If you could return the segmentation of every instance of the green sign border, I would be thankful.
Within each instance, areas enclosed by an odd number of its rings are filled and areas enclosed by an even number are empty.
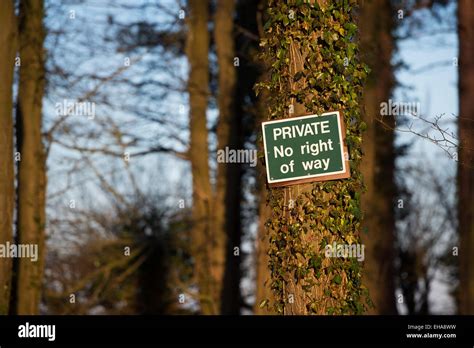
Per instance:
[[[343,131],[342,116],[340,111],[333,111],[331,112],[327,112],[320,115],[314,114],[293,117],[269,121],[262,122],[262,129],[265,157],[265,164],[267,177],[267,181],[270,186],[279,186],[295,184],[307,182],[330,180],[345,178],[350,177],[349,166],[348,160],[344,154],[347,153],[347,149],[345,145],[345,134]],[[267,145],[265,135],[265,126],[269,124],[282,123],[307,118],[318,118],[330,115],[337,115],[337,123],[340,140],[340,151],[342,160],[343,168],[341,171],[322,173],[312,175],[295,177],[282,179],[271,180],[269,170]]]

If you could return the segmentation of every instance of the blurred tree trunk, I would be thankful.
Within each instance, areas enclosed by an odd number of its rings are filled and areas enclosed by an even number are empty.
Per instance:
[[[253,131],[252,135],[257,135],[257,139],[262,137],[260,125],[266,118],[266,113],[268,98],[268,91],[264,90],[256,97],[253,85],[257,82],[265,82],[269,76],[264,74],[267,69],[257,55],[261,33],[262,22],[267,6],[267,0],[238,0],[238,25],[247,31],[239,35],[237,44],[246,49],[241,54],[247,58],[241,61],[242,66],[239,70],[239,91],[241,86],[248,86],[249,91],[248,95],[254,97],[253,109],[251,116],[254,125],[258,126],[257,131]],[[271,282],[271,277],[269,265],[270,259],[268,253],[270,245],[268,232],[265,225],[271,214],[271,210],[268,205],[267,198],[266,173],[264,163],[259,158],[256,169],[256,192],[258,221],[257,226],[257,234],[255,242],[255,300],[253,308],[254,315],[275,314],[268,304],[274,302],[273,293],[270,286]],[[258,153],[263,155],[263,143],[257,142]],[[239,105],[243,104],[246,95],[242,95],[239,99]]]
[[[351,177],[347,179],[269,189],[269,200],[272,216],[269,224],[270,232],[270,261],[272,281],[271,286],[276,295],[275,311],[286,315],[317,314],[360,314],[365,310],[366,292],[361,285],[361,265],[354,258],[325,258],[325,245],[334,242],[344,244],[360,244],[360,193],[362,189],[362,181],[359,168],[361,157],[361,125],[359,99],[365,74],[362,66],[358,61],[358,50],[356,41],[357,27],[353,19],[356,1],[348,1],[342,6],[323,0],[305,2],[295,5],[296,1],[286,2],[269,0],[269,20],[266,24],[266,36],[260,44],[265,47],[264,59],[270,67],[270,80],[262,86],[269,90],[268,114],[271,119],[279,119],[309,113],[319,114],[330,111],[339,110],[343,112],[346,131],[346,141],[349,145]],[[346,65],[343,58],[348,57]]]
[[[22,244],[33,244],[38,246],[38,259],[35,263],[28,258],[18,258],[17,293],[17,314],[37,314],[39,310],[45,250],[45,205],[46,171],[45,154],[41,136],[42,114],[42,100],[44,92],[45,76],[44,60],[45,56],[43,46],[45,34],[43,24],[43,2],[39,0],[24,0],[20,2],[19,27],[19,49],[21,62],[17,111],[17,139],[22,159],[19,163],[18,192],[18,241]]]
[[[17,24],[14,11],[14,4],[13,0],[5,0],[0,2],[0,23],[2,23],[2,28],[0,31],[0,45],[1,49],[0,54],[0,244],[4,245],[8,242],[13,243],[13,220],[15,196],[14,189],[13,138],[13,99],[12,91],[13,87],[14,59],[16,52],[16,28]],[[11,286],[12,266],[12,262],[11,258],[0,258],[0,315],[8,314]]]
[[[222,298],[221,307],[221,313],[238,315],[240,311],[240,243],[241,235],[240,212],[241,182],[240,163],[218,163],[215,207],[213,211],[215,215],[214,256],[213,273],[216,280],[216,298]],[[241,148],[240,139],[240,126],[235,107],[235,101],[236,95],[235,91],[237,78],[236,69],[234,65],[235,52],[234,41],[234,22],[235,0],[218,0],[215,15],[215,22],[214,33],[219,70],[218,77],[218,100],[219,118],[217,132],[218,150],[224,151],[226,147],[237,150]],[[234,253],[236,247],[239,248],[238,254]]]
[[[380,106],[382,102],[387,102],[391,95],[394,80],[391,62],[391,57],[393,49],[392,24],[393,11],[389,1],[369,0],[362,3],[359,20],[360,28],[361,52],[362,58],[371,70],[364,91],[364,109],[363,118],[367,126],[362,146],[363,156],[361,170],[367,190],[362,196],[361,202],[364,215],[363,225],[368,233],[362,233],[361,238],[365,246],[365,255],[364,284],[369,290],[370,295],[375,307],[369,310],[369,314],[396,314],[394,287],[394,271],[393,267],[394,253],[394,198],[395,194],[394,171],[394,120],[391,115],[382,120],[388,127],[380,124]]]
[[[208,53],[209,45],[208,22],[209,14],[208,1],[198,0],[189,0],[188,5],[189,9],[186,51],[190,67],[188,85],[190,109],[190,139],[189,156],[192,169],[193,201],[192,218],[193,222],[192,243],[196,279],[199,287],[199,301],[202,314],[217,314],[218,307],[215,301],[213,288],[215,283],[211,273],[211,267],[213,248],[211,219],[212,195],[208,163],[208,134],[206,122],[206,115],[208,95],[209,73]]]
[[[459,66],[459,121],[458,125],[459,133],[458,178],[458,203],[460,246],[460,314],[474,314],[474,264],[472,258],[474,254],[474,63],[472,56],[474,49],[474,2],[467,0],[458,0]]]

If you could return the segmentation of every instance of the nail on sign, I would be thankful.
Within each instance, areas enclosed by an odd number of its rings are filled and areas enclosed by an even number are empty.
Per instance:
[[[263,122],[262,127],[265,155],[267,179],[270,186],[283,186],[308,182],[340,179],[350,177],[350,173],[347,148],[345,144],[345,134],[343,120],[340,111],[325,113],[321,115],[310,115]]]

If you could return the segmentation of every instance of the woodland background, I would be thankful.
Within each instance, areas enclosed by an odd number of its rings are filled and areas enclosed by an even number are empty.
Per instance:
[[[472,57],[474,37],[474,2],[467,0],[330,1],[220,0],[62,0],[0,0],[0,243],[38,243],[41,261],[34,263],[27,259],[0,259],[0,314],[474,314],[474,129],[474,69]],[[296,114],[344,109],[353,175],[350,180],[270,190],[266,184],[261,150],[260,121],[289,116],[285,108],[292,104]],[[315,247],[333,240],[349,241],[349,237],[365,245],[365,260],[361,265],[350,262],[321,260]],[[216,163],[218,148],[259,150],[259,165]],[[379,108],[388,100],[421,103],[421,113],[381,117]],[[94,104],[94,117],[58,115],[57,105],[65,102]],[[287,205],[291,195],[296,201],[295,211]]]

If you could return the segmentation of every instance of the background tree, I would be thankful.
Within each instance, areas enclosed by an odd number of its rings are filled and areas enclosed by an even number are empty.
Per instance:
[[[44,11],[42,0],[21,0],[20,4],[19,21],[19,55],[21,62],[19,82],[16,125],[17,129],[17,144],[21,157],[18,167],[18,201],[17,238],[19,244],[32,244],[38,246],[38,261],[34,262],[27,258],[18,258],[18,273],[16,279],[16,313],[21,314],[38,314],[41,294],[45,248],[45,223],[46,167],[45,154],[42,139],[42,103],[45,81],[45,52],[43,46],[45,35],[43,24]]]
[[[459,66],[459,119],[458,123],[459,141],[458,170],[458,189],[459,201],[458,206],[460,246],[460,314],[474,314],[474,269],[472,258],[474,251],[474,202],[474,79],[474,63],[471,55],[474,50],[474,3],[467,0],[458,0]]]
[[[189,11],[186,50],[190,68],[188,85],[190,112],[190,139],[189,156],[192,168],[193,186],[193,210],[192,214],[193,228],[192,238],[196,277],[199,288],[201,310],[203,314],[217,314],[218,307],[214,297],[216,280],[210,272],[211,268],[213,248],[215,244],[212,234],[212,201],[213,195],[210,180],[208,161],[209,156],[208,145],[208,135],[206,119],[209,79],[209,65],[208,61],[209,37],[208,31],[209,5],[208,1],[190,0],[188,4]]]
[[[0,45],[2,48],[0,55],[0,166],[0,244],[4,245],[8,242],[13,243],[13,220],[15,196],[14,193],[14,175],[13,152],[14,137],[13,136],[13,88],[14,60],[16,52],[16,41],[17,25],[13,0],[9,0],[0,2],[0,23],[2,23],[2,27],[0,31]],[[0,258],[0,315],[8,313],[11,288],[12,262],[10,258]]]
[[[369,66],[370,70],[364,89],[363,118],[367,126],[362,145],[363,155],[361,169],[366,190],[362,196],[362,207],[364,215],[363,224],[366,231],[360,235],[365,246],[364,283],[375,306],[368,311],[372,314],[396,314],[393,261],[394,257],[394,236],[395,232],[394,205],[396,192],[394,178],[395,163],[394,142],[394,127],[395,121],[392,116],[385,117],[382,124],[380,120],[380,106],[382,102],[387,102],[391,96],[394,83],[393,69],[391,63],[394,44],[394,40],[392,32],[394,11],[390,1],[374,1],[363,1],[360,9],[359,20],[361,47],[361,59]]]
[[[215,298],[223,297],[221,301],[222,307],[220,311],[224,314],[240,314],[240,261],[240,236],[241,232],[240,217],[240,201],[241,179],[239,164],[222,162],[217,164],[217,177],[215,191],[214,209],[213,207],[215,229],[214,236],[213,259],[214,277],[216,281],[216,293]],[[239,149],[239,122],[235,107],[237,76],[236,72],[238,60],[235,53],[234,40],[234,26],[235,0],[218,0],[214,16],[214,36],[218,67],[218,85],[217,100],[219,113],[217,128],[217,148],[219,152],[227,149]],[[239,250],[237,257],[234,252],[236,246]]]
[[[326,244],[339,243],[358,243],[361,219],[360,198],[362,183],[359,167],[361,158],[362,126],[359,109],[359,100],[365,72],[358,60],[358,46],[356,40],[357,26],[354,22],[355,0],[342,3],[319,1],[304,2],[295,0],[285,3],[278,1],[269,1],[269,19],[265,26],[267,36],[260,42],[265,48],[264,60],[270,65],[270,81],[262,85],[270,94],[268,113],[270,120],[308,113],[320,114],[332,110],[343,110],[346,129],[346,138],[349,150],[351,178],[343,180],[270,189],[268,193],[272,216],[269,226],[271,232],[270,261],[272,276],[272,287],[277,295],[276,312],[287,314],[326,314],[363,313],[365,306],[365,292],[362,287],[360,264],[354,259],[324,258],[324,248]],[[290,105],[294,105],[294,115],[290,113]]]
[[[151,182],[146,193],[140,191],[133,195],[121,194],[117,195],[109,191],[106,185],[101,186],[111,204],[98,209],[77,209],[73,219],[55,220],[51,221],[52,232],[67,228],[69,236],[74,242],[69,242],[68,253],[53,249],[48,254],[48,272],[45,276],[46,282],[45,304],[49,313],[68,314],[164,314],[194,313],[190,306],[193,295],[189,291],[192,273],[189,251],[189,210],[167,206],[164,199],[156,190]],[[63,208],[64,217],[69,214],[68,209]]]
[[[455,192],[456,182],[454,173],[448,170],[444,173],[434,173],[424,160],[420,160],[418,164],[402,166],[403,175],[397,175],[398,185],[401,192],[400,198],[404,203],[404,209],[398,209],[398,213],[405,216],[397,216],[398,224],[398,234],[395,244],[397,258],[394,260],[396,273],[396,284],[400,290],[401,299],[400,304],[401,312],[410,315],[426,315],[434,313],[433,302],[428,299],[435,286],[435,282],[442,283],[448,288],[457,282],[457,257],[453,248],[457,245],[456,230],[457,225]],[[416,191],[407,183],[416,182]]]

